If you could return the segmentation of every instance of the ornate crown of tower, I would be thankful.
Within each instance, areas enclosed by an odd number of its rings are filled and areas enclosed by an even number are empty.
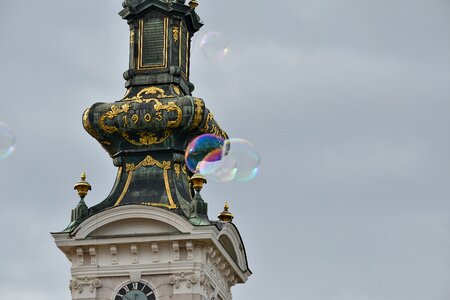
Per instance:
[[[228,204],[219,216],[220,221],[210,221],[207,214],[207,205],[199,194],[206,181],[201,175],[189,173],[184,161],[184,152],[190,140],[204,133],[212,133],[227,138],[226,134],[218,125],[202,99],[192,97],[193,86],[189,80],[190,49],[191,37],[203,26],[194,8],[199,4],[194,0],[187,4],[182,0],[125,0],[120,14],[130,25],[130,66],[124,74],[127,92],[123,98],[113,103],[96,103],[83,113],[83,126],[108,152],[118,170],[116,181],[110,194],[98,204],[88,208],[84,200],[91,187],[84,174],[75,187],[80,197],[80,202],[72,211],[71,222],[64,231],[53,234],[57,245],[72,263],[71,274],[72,299],[154,300],[231,299],[231,286],[237,283],[244,283],[250,275],[243,243],[237,229],[231,221],[233,217],[228,211]]]

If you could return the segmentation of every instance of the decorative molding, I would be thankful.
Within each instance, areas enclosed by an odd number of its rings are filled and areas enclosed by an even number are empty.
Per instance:
[[[76,254],[78,258],[78,260],[77,265],[79,266],[83,266],[84,264],[84,253],[82,248],[77,248],[76,250]]]
[[[168,281],[169,284],[174,286],[176,289],[180,288],[180,283],[185,283],[186,287],[190,288],[199,281],[199,279],[196,274],[194,274],[186,275],[183,271],[183,273],[175,275],[175,274],[169,276]]]
[[[140,205],[128,205],[124,206],[118,206],[113,209],[109,209],[99,213],[94,216],[87,219],[79,226],[80,229],[73,238],[78,240],[85,239],[97,229],[113,222],[132,219],[148,219],[162,222],[175,228],[182,233],[189,233],[193,231],[194,227],[191,223],[184,218],[167,210],[164,210],[150,206]]]
[[[172,244],[173,253],[173,257],[174,261],[179,261],[180,259],[180,250],[179,243],[178,241],[174,241]]]
[[[101,282],[102,281],[97,278],[91,278],[86,277],[82,278],[76,278],[71,280],[70,283],[70,287],[72,291],[77,293],[79,294],[83,293],[84,289],[85,288],[89,288],[89,292],[93,294],[96,290],[97,288],[101,287]]]
[[[229,276],[231,274],[231,270],[229,268],[227,269],[223,272],[224,276]]]
[[[206,248],[206,259],[207,265],[211,268],[212,274],[216,281],[221,283],[223,287],[230,291],[231,287],[237,283],[237,279],[231,267],[227,262],[225,258],[220,254],[220,252],[213,247],[211,246]]]
[[[113,265],[117,265],[118,263],[118,248],[114,245],[110,247],[111,257],[111,264]]]
[[[177,163],[175,163],[174,166],[174,170],[177,176],[177,178],[179,178],[181,173],[181,165]]]
[[[90,247],[89,250],[91,260],[90,264],[93,265],[97,265],[97,257],[96,248],[94,247]]]
[[[194,247],[192,241],[187,241],[186,244],[187,256],[187,260],[189,261],[193,260],[193,253]]]
[[[224,262],[218,265],[218,269],[222,271],[225,269],[226,265],[226,263]]]
[[[174,26],[172,29],[173,37],[173,39],[175,43],[178,42],[179,36],[179,28],[178,26]]]
[[[215,286],[213,284],[211,279],[203,272],[202,272],[199,279],[200,285],[205,293],[206,293],[208,299],[210,298],[211,294],[213,294],[215,290]]]
[[[134,264],[138,264],[138,246],[136,245],[131,245],[130,249],[132,257],[132,259],[131,263]]]
[[[156,243],[152,243],[151,245],[151,249],[153,253],[153,262],[158,262],[159,260],[159,256],[158,252],[159,252],[158,244]]]

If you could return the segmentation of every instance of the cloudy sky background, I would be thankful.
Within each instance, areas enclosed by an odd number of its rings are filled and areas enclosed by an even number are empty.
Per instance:
[[[244,240],[253,275],[245,286],[234,287],[234,299],[329,300],[450,300],[450,2],[446,0],[296,0],[274,1],[202,0],[198,10],[205,24],[200,34],[219,30],[229,38],[231,51],[224,61],[209,61],[200,51],[197,38],[192,52],[191,81],[197,86],[194,95],[204,99],[221,125],[233,137],[245,138],[253,142],[262,156],[261,175],[247,184],[208,184],[203,193],[213,219],[228,200]],[[110,192],[116,171],[105,151],[81,128],[82,111],[96,101],[111,102],[120,99],[124,92],[122,74],[128,66],[128,27],[116,13],[122,8],[120,0],[26,1],[0,1],[0,85],[2,93],[0,119],[14,128],[17,136],[17,152],[0,163],[0,237],[0,299],[69,300],[69,263],[54,244],[49,232],[63,229],[69,223],[70,211],[79,201],[73,188],[82,170],[86,171],[93,190],[87,198],[88,206],[100,202]]]

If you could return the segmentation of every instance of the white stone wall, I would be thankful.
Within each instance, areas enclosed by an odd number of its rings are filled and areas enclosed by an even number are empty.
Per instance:
[[[194,227],[185,220],[163,209],[143,207],[132,207],[139,219],[123,213],[124,208],[119,207],[97,217],[101,226],[87,220],[80,227],[76,236],[65,234],[54,234],[57,245],[67,256],[72,263],[71,269],[72,279],[70,285],[73,299],[96,300],[112,300],[119,289],[124,285],[131,282],[143,282],[152,287],[157,300],[207,300],[216,299],[231,300],[231,287],[237,283],[244,282],[251,273],[247,270],[243,272],[241,266],[247,262],[235,262],[219,242],[219,230],[214,226]],[[178,218],[165,225],[161,220],[167,217]],[[146,211],[150,217],[145,219]],[[237,243],[241,244],[240,238]]]

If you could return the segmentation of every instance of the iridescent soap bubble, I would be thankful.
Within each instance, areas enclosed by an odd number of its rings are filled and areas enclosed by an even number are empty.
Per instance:
[[[9,157],[15,150],[16,146],[16,142],[15,135],[13,131],[9,126],[4,123],[0,122],[0,160]]]
[[[198,170],[200,174],[204,176],[208,179],[212,181],[219,182],[227,182],[232,181],[235,177],[237,170],[235,166],[234,160],[229,157],[224,156],[223,148],[219,150],[214,151],[207,156],[198,164]],[[211,155],[212,157],[221,158],[219,159],[211,159]]]
[[[199,163],[203,161],[208,162],[213,162],[221,159],[222,151],[224,140],[223,138],[212,134],[205,134],[197,137],[190,142],[186,150],[185,155],[185,160],[187,168],[192,172],[197,173],[199,172],[197,168]],[[216,156],[210,154],[215,152]]]
[[[259,155],[254,146],[246,140],[237,138],[225,140],[220,156],[217,152],[218,150],[213,151],[197,164],[200,174],[213,181],[220,182],[226,182],[233,181],[244,182],[252,180],[257,176],[261,160]]]
[[[208,58],[214,60],[220,60],[226,57],[230,51],[229,44],[228,40],[225,35],[219,32],[210,32],[203,35],[200,41],[200,47],[204,55]]]

